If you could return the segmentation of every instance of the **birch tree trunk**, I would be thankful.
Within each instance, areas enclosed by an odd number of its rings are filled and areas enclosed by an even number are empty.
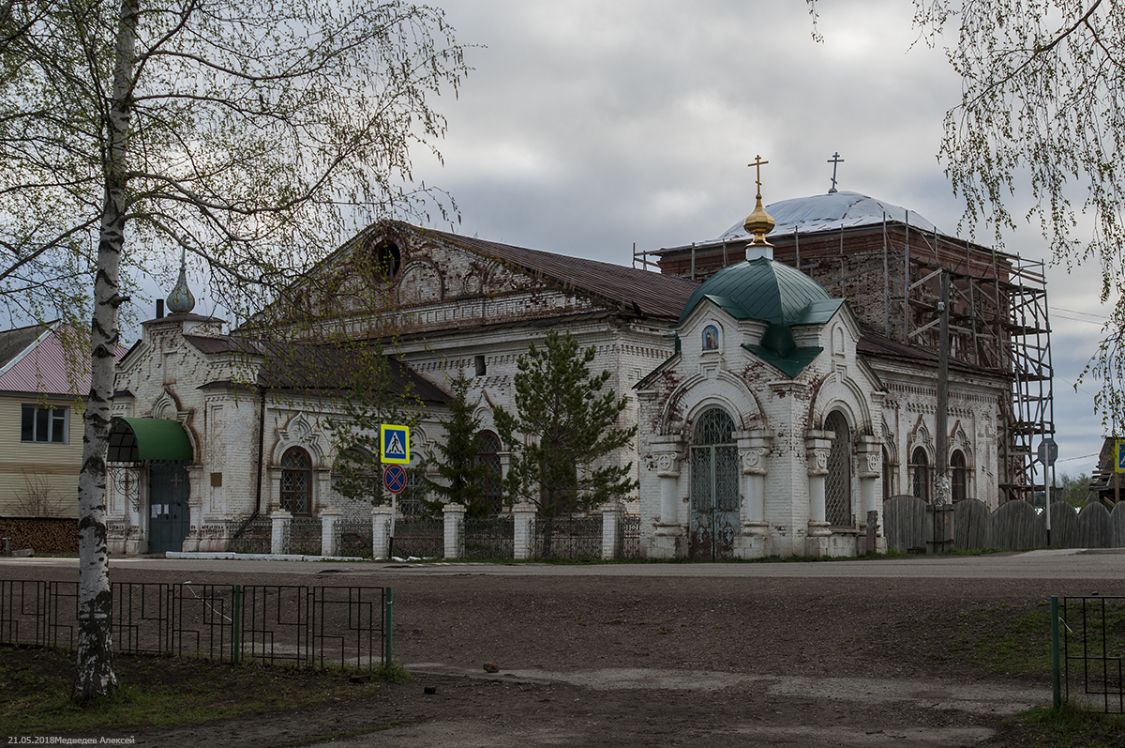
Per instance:
[[[113,691],[118,683],[112,667],[111,630],[112,597],[109,576],[106,516],[106,458],[110,415],[109,409],[115,381],[115,353],[119,338],[116,310],[123,300],[119,293],[120,256],[123,249],[126,211],[127,149],[131,117],[138,0],[122,0],[114,53],[113,91],[106,117],[106,163],[91,338],[91,385],[84,420],[83,459],[79,482],[79,551],[78,640],[73,698],[83,704]]]

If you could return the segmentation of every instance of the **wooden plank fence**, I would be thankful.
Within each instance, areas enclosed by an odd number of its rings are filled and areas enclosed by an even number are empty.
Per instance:
[[[1034,550],[1048,547],[1045,516],[1028,503],[1020,501],[1007,502],[992,512],[982,501],[969,498],[953,505],[954,548],[962,550],[996,548],[1014,551]],[[1110,511],[1103,504],[1089,504],[1079,512],[1065,503],[1053,504],[1051,508],[1051,548],[1125,548],[1125,501]],[[895,496],[884,502],[884,530],[889,550],[922,551],[933,541],[933,507],[913,496]]]

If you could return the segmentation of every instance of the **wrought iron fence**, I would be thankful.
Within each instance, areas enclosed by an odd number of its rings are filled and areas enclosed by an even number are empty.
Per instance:
[[[600,559],[602,548],[602,517],[598,515],[590,517],[562,518],[538,518],[535,522],[535,533],[533,552],[535,558],[573,560]]]
[[[641,543],[641,519],[639,515],[624,514],[621,518],[618,525],[619,537],[618,547],[620,559],[636,559],[641,557],[640,547]]]
[[[272,523],[268,516],[259,516],[247,522],[238,536],[232,539],[229,545],[229,550],[240,553],[256,553],[267,554],[271,552]]]
[[[191,657],[236,664],[245,660],[302,667],[338,666],[370,670],[392,662],[392,588],[278,585],[228,585],[148,583],[114,583],[111,622],[115,653]],[[18,580],[0,580],[0,644],[52,647],[72,650],[77,642],[77,583]]]
[[[464,520],[464,533],[463,556],[469,560],[486,560],[511,559],[514,555],[514,519],[510,516],[500,516],[498,517],[468,518]]]
[[[1053,697],[1056,708],[1072,699],[1072,690],[1078,693],[1083,701],[1095,704],[1108,713],[1125,714],[1125,681],[1123,677],[1123,662],[1125,658],[1125,597],[1078,596],[1074,597],[1051,597],[1051,641]]]
[[[334,527],[336,554],[342,556],[365,557],[371,557],[373,551],[372,538],[373,529],[371,518],[354,518],[346,517],[338,519]]]
[[[395,521],[392,542],[391,555],[397,557],[438,558],[443,557],[444,527],[443,520],[427,518],[404,518]]]
[[[308,555],[320,555],[322,551],[322,526],[320,517],[293,517],[288,524],[288,533],[282,553]]]

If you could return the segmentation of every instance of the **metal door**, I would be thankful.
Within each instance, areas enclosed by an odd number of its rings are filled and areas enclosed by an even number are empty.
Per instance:
[[[178,462],[152,462],[149,467],[149,553],[180,551],[189,528],[188,493],[188,479],[186,465]]]
[[[722,409],[713,408],[703,412],[696,425],[694,438],[690,450],[691,466],[691,513],[689,529],[689,555],[696,559],[718,559],[731,557],[740,521],[739,473],[737,447],[733,438],[734,422]]]

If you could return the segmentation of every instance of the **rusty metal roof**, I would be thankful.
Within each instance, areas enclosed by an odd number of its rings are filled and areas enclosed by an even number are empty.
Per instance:
[[[553,287],[611,305],[624,312],[643,317],[651,317],[675,321],[698,284],[689,280],[614,264],[510,245],[429,229],[400,224],[399,228],[410,230],[423,237],[436,237],[447,243],[477,254],[494,259],[534,276]]]

